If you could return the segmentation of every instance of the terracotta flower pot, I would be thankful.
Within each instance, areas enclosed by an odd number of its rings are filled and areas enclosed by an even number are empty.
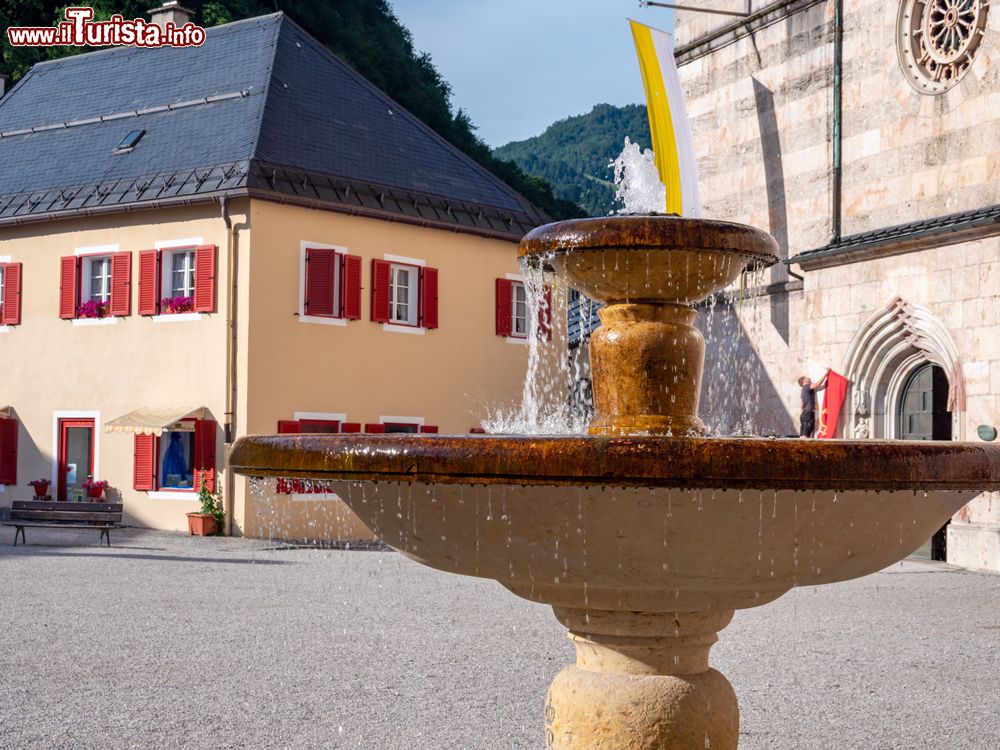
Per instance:
[[[189,531],[190,535],[208,536],[215,535],[218,530],[218,525],[215,518],[210,514],[193,512],[186,514],[188,521]]]
[[[34,492],[36,497],[47,497],[49,484],[43,485],[33,485]]]

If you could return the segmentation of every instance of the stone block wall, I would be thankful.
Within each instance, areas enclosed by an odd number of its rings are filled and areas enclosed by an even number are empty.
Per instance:
[[[897,299],[927,312],[955,347],[966,400],[953,425],[954,438],[977,441],[977,425],[1000,425],[1000,235],[987,227],[977,239],[854,262],[790,269],[801,281],[776,268],[763,281],[773,293],[703,310],[701,324],[709,339],[701,415],[719,432],[795,433],[799,390],[795,382],[809,358],[842,371],[849,349],[871,317]],[[834,1],[749,4],[753,10],[783,5],[785,16],[720,35],[733,19],[678,11],[676,33],[679,69],[693,131],[705,217],[743,222],[770,230],[786,257],[828,246],[833,237]],[[898,1],[844,0],[841,237],[1000,204],[1000,7],[992,7],[977,61],[960,84],[936,97],[918,93],[903,76],[896,49]],[[986,494],[955,516],[949,531],[949,559],[967,567],[1000,571],[1000,495]],[[733,1],[712,6],[746,11],[747,3]],[[884,420],[891,419],[897,404],[881,404]],[[841,419],[850,425],[850,403]]]

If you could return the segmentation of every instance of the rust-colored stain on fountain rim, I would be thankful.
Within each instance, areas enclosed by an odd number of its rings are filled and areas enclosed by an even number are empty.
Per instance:
[[[237,473],[245,475],[369,481],[397,481],[434,483],[678,487],[725,489],[874,490],[1000,490],[1000,445],[954,442],[862,441],[744,438],[558,436],[554,437],[381,435],[282,435],[242,437],[233,447],[229,463]]]
[[[653,214],[605,217],[571,220],[552,223],[535,228],[522,239],[518,251],[519,257],[539,256],[572,251],[620,250],[709,251],[733,253],[753,259],[753,266],[766,267],[774,264],[779,258],[779,249],[776,241],[770,234],[750,226],[731,222]]]

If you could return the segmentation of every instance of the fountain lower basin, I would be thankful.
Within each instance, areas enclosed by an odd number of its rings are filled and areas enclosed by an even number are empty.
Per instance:
[[[980,444],[645,437],[613,438],[578,437],[532,438],[497,436],[298,436],[250,437],[239,442],[230,460],[236,471],[255,476],[289,476],[335,481],[334,490],[383,541],[419,562],[445,571],[495,579],[522,597],[559,607],[668,612],[741,609],[771,602],[793,587],[842,581],[872,573],[909,555],[983,488],[1000,490],[1000,448]]]

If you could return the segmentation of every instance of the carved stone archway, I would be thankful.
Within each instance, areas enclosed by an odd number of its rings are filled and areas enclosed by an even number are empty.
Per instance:
[[[899,435],[896,413],[902,391],[910,374],[928,362],[943,368],[949,383],[948,409],[952,414],[952,435],[955,440],[964,440],[965,384],[961,361],[951,336],[941,321],[925,308],[897,297],[871,315],[852,340],[844,360],[843,371],[851,384],[847,407],[844,437],[893,439]]]

